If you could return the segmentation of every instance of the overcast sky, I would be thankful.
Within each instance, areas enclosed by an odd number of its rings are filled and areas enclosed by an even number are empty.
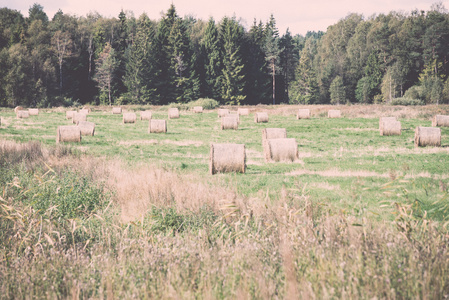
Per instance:
[[[42,5],[50,20],[59,8],[65,13],[80,16],[84,16],[91,11],[96,11],[106,17],[117,17],[121,10],[133,12],[136,18],[145,11],[151,19],[159,20],[162,12],[166,12],[172,2],[175,6],[179,16],[192,15],[200,19],[207,20],[212,16],[217,21],[226,16],[235,16],[243,21],[242,24],[248,27],[252,25],[254,18],[266,22],[273,13],[281,34],[289,27],[292,34],[304,34],[308,31],[326,30],[328,26],[332,25],[351,13],[359,13],[367,17],[374,14],[387,13],[394,10],[409,13],[415,9],[427,11],[438,0],[124,0],[0,0],[0,6],[21,11],[24,16],[28,16],[28,9],[35,3]],[[449,0],[442,1],[446,8],[449,8]]]

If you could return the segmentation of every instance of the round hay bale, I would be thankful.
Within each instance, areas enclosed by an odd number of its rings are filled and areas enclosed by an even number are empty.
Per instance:
[[[17,113],[17,118],[29,118],[29,112],[24,110],[18,110]]]
[[[17,114],[17,112],[24,109],[22,106],[16,106],[14,110],[15,114]]]
[[[201,106],[195,106],[193,109],[194,113],[202,113],[203,111],[203,107]]]
[[[235,116],[226,116],[221,118],[221,129],[223,130],[232,129],[237,130],[238,128],[238,118]]]
[[[91,108],[87,106],[83,106],[82,109],[82,110],[86,110],[88,115],[90,112],[91,114],[92,109]]]
[[[341,111],[339,110],[329,110],[328,113],[328,118],[340,118],[341,116]]]
[[[85,115],[89,114],[89,109],[85,108],[82,109],[81,110],[80,108],[79,113],[85,114]]]
[[[432,126],[435,127],[449,127],[449,115],[435,115],[432,121]]]
[[[310,109],[299,109],[297,115],[296,119],[309,119],[311,115],[310,113]]]
[[[141,111],[140,114],[140,120],[151,120],[152,116],[152,112],[149,110],[145,110],[147,111]]]
[[[30,116],[35,116],[39,115],[39,110],[36,108],[32,108],[28,109],[28,111]]]
[[[262,140],[270,139],[274,139],[287,138],[286,128],[264,128],[262,131]]]
[[[127,113],[123,113],[123,123],[135,123],[137,119],[137,117],[135,113],[131,112]]]
[[[220,117],[227,116],[229,113],[229,109],[218,109],[218,117]]]
[[[70,110],[71,111],[66,111],[66,119],[73,119],[73,114],[77,112],[76,111]]]
[[[249,115],[249,109],[247,108],[238,108],[238,114],[241,115]]]
[[[414,136],[415,147],[435,146],[440,147],[441,145],[441,130],[440,128],[428,127],[424,127],[418,126],[415,130],[415,138]]]
[[[401,125],[400,121],[393,120],[387,119],[389,120],[384,120],[381,122],[382,126],[380,126],[380,135],[383,136],[401,135]]]
[[[166,133],[167,131],[167,124],[166,120],[162,120],[152,119],[149,122],[148,134],[149,133]]]
[[[72,116],[72,123],[74,124],[78,124],[78,122],[83,121],[87,121],[87,115],[83,113],[75,112],[74,112]]]
[[[77,126],[58,126],[57,130],[56,143],[65,142],[81,142],[81,131],[79,127]]]
[[[396,121],[396,117],[380,117],[379,120],[379,130],[381,137],[383,134],[383,122],[386,121]]]
[[[211,144],[210,150],[209,169],[210,173],[213,175],[217,173],[226,173],[230,172],[245,173],[246,169],[246,153],[244,144]]]
[[[263,141],[264,154],[266,162],[294,162],[298,157],[298,149],[296,139],[292,138],[280,138],[276,139],[267,139]]]
[[[179,109],[175,107],[176,108],[169,108],[168,111],[168,118],[171,119],[178,119],[180,117],[179,113]]]
[[[122,108],[120,107],[113,107],[112,110],[112,114],[122,114]]]
[[[267,123],[269,119],[268,117],[268,113],[266,112],[257,112],[259,113],[255,113],[255,122],[258,123]]]
[[[87,121],[79,121],[77,126],[80,128],[81,134],[81,135],[85,135],[94,136],[95,128],[95,123]]]

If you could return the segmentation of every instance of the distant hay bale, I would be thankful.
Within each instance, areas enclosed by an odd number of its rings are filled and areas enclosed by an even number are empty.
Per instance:
[[[244,115],[249,115],[249,109],[247,108],[238,108],[238,114],[243,116]]]
[[[195,106],[193,109],[194,113],[202,113],[203,111],[203,107],[201,106]]]
[[[380,135],[383,136],[401,135],[401,125],[400,121],[392,120],[384,120],[383,119],[382,124],[380,131]]]
[[[229,109],[218,109],[218,117],[223,117],[228,115],[229,113]]]
[[[435,115],[432,121],[432,126],[435,127],[449,127],[449,115]]]
[[[296,139],[292,138],[280,138],[276,139],[267,139],[263,141],[264,154],[266,162],[294,162],[298,157],[298,149]]]
[[[85,135],[94,136],[95,128],[95,123],[87,121],[79,121],[77,126],[80,128],[81,134],[81,135]]]
[[[16,106],[14,110],[14,111],[16,115],[18,111],[23,110],[23,107],[21,106]]]
[[[384,135],[382,134],[383,132],[383,122],[386,121],[395,121],[397,120],[396,117],[380,117],[379,120],[379,129],[380,135]]]
[[[88,114],[91,113],[92,109],[91,108],[87,106],[83,106],[81,110],[86,110]]]
[[[415,135],[414,139],[415,143],[415,147],[435,146],[440,147],[441,145],[441,130],[440,128],[430,127],[424,127],[418,126],[415,130]]]
[[[89,109],[85,108],[82,109],[81,110],[80,108],[79,113],[82,113],[88,115],[90,111]]]
[[[255,122],[258,123],[267,123],[269,119],[268,117],[268,113],[266,112],[258,112],[256,113],[255,114]]]
[[[56,143],[65,142],[81,142],[81,131],[79,127],[77,126],[58,126],[57,130]]]
[[[35,116],[39,115],[39,110],[36,108],[32,109],[34,108],[32,108],[28,109],[28,111],[30,116]]]
[[[66,119],[73,119],[73,114],[77,112],[76,111],[70,110],[71,111],[66,111]]]
[[[169,108],[168,111],[168,118],[171,119],[178,119],[180,117],[179,113],[179,109],[177,108]]]
[[[120,107],[113,107],[112,110],[112,114],[122,114],[122,108]]]
[[[309,119],[310,117],[310,109],[299,109],[297,115],[297,119]]]
[[[245,173],[246,169],[246,153],[244,144],[211,144],[210,150],[209,169],[210,173],[213,175],[217,173],[226,173],[230,172]]]
[[[238,118],[235,116],[225,116],[221,118],[221,129],[223,130],[232,129],[237,130],[238,128]]]
[[[270,139],[274,139],[287,138],[286,128],[264,128],[262,131],[262,140]]]
[[[328,113],[328,118],[340,118],[341,116],[341,111],[339,110],[329,110]]]
[[[135,123],[137,119],[137,117],[135,113],[131,112],[127,113],[123,113],[123,123]]]
[[[19,118],[29,118],[29,112],[24,110],[18,110],[16,115],[18,119]]]
[[[151,120],[152,116],[152,112],[148,110],[144,111],[141,111],[140,114],[140,120]]]
[[[166,133],[167,131],[167,124],[166,120],[151,119],[149,122],[148,134],[149,133]]]
[[[72,116],[72,123],[74,124],[78,124],[78,122],[83,121],[87,121],[87,115],[83,113],[75,112],[74,112]]]
[[[238,112],[233,112],[231,113],[230,111],[229,115],[226,116],[229,117],[233,117],[237,119],[238,124],[240,124],[240,114],[239,116]]]

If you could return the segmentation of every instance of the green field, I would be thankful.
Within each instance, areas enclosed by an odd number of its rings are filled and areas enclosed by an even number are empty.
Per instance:
[[[148,298],[346,298],[443,298],[449,296],[449,258],[447,249],[449,212],[449,128],[441,128],[441,147],[414,148],[414,131],[417,126],[430,126],[433,114],[449,114],[449,106],[405,107],[383,106],[341,106],[343,118],[327,119],[327,111],[332,106],[310,106],[313,118],[296,120],[297,106],[251,107],[251,116],[241,116],[238,130],[221,130],[216,109],[199,114],[181,109],[180,119],[167,119],[167,107],[130,107],[126,111],[153,110],[153,119],[165,119],[169,123],[167,134],[147,133],[148,121],[138,121],[134,124],[122,124],[122,115],[112,115],[109,107],[94,107],[87,120],[96,123],[95,136],[83,136],[81,143],[55,144],[57,126],[70,124],[62,108],[41,110],[39,116],[17,120],[12,109],[1,109],[0,137],[3,141],[0,182],[3,187],[0,261],[0,277],[6,278],[0,286],[5,297],[19,297]],[[247,162],[246,174],[209,174],[210,143],[245,143]],[[286,128],[288,137],[297,140],[299,156],[294,163],[265,163],[262,145],[262,128]],[[401,136],[379,136],[379,116],[396,116],[403,126]],[[254,123],[254,111],[268,111],[269,123]]]

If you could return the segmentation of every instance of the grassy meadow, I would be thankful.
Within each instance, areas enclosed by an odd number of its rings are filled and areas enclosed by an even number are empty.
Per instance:
[[[56,127],[70,124],[63,108],[45,109],[27,119],[17,119],[12,109],[0,109],[0,291],[3,298],[83,298],[246,299],[250,298],[313,299],[347,298],[358,299],[397,299],[419,298],[440,299],[449,298],[449,158],[449,128],[442,128],[442,147],[414,148],[414,131],[417,126],[431,126],[431,118],[436,114],[449,114],[449,106],[404,107],[375,105],[365,106],[340,106],[343,118],[327,119],[327,111],[334,106],[310,106],[312,118],[296,120],[297,106],[250,106],[250,116],[240,116],[239,130],[221,130],[217,110],[205,110],[201,115],[181,109],[179,119],[168,119],[166,107],[124,107],[125,111],[153,110],[153,119],[167,120],[167,134],[147,133],[148,121],[138,121],[134,124],[122,124],[122,115],[112,115],[110,107],[93,107],[86,120],[96,123],[95,136],[83,136],[81,143],[56,144]],[[247,168],[245,174],[209,174],[210,143],[240,143],[246,146]],[[295,163],[265,163],[262,145],[262,128],[286,128],[288,138],[296,138],[300,158]],[[402,136],[379,136],[379,116],[396,116],[402,125]],[[266,111],[269,115],[269,123],[254,123],[255,111]]]

